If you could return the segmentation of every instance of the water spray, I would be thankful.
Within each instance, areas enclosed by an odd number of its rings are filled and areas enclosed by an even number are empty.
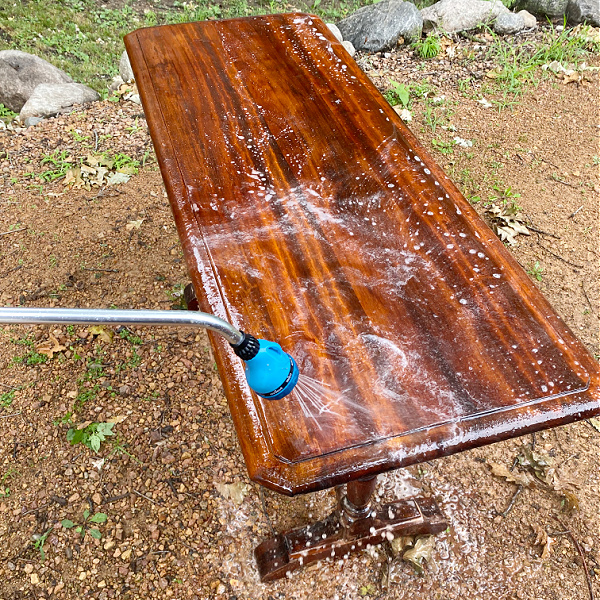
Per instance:
[[[224,337],[231,345],[236,355],[244,361],[246,378],[251,389],[260,396],[272,400],[277,400],[285,397],[292,391],[298,382],[299,370],[295,360],[275,342],[256,338],[239,330],[228,322],[211,314],[195,311],[128,310],[44,308],[24,308],[0,307],[0,323],[13,324],[68,324],[97,325],[104,324],[128,326],[194,326],[213,331]]]

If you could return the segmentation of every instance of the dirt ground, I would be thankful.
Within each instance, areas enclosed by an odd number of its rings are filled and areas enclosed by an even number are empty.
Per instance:
[[[312,566],[268,586],[259,583],[252,557],[253,547],[271,534],[325,516],[335,505],[333,490],[289,499],[260,488],[248,479],[206,336],[182,329],[119,330],[111,340],[108,331],[79,327],[3,326],[0,337],[0,599],[76,598],[311,599],[352,600],[360,598],[577,600],[600,597],[600,433],[591,422],[582,422],[382,475],[376,501],[420,494],[433,495],[449,520],[450,528],[435,538],[433,552],[421,574],[385,546],[346,559]],[[187,273],[140,106],[126,100],[93,104],[25,130],[0,132],[0,299],[3,305],[84,307],[169,308],[177,304]],[[488,64],[469,65],[475,81],[466,91],[458,82],[464,75],[459,60],[418,61],[406,49],[387,55],[359,59],[382,92],[395,82],[427,84],[434,89],[430,102],[414,102],[411,127],[434,155],[481,211],[493,196],[516,201],[532,235],[520,235],[511,250],[576,334],[597,357],[598,349],[598,75],[590,71],[590,81],[565,84],[553,77],[526,92],[511,109],[486,108],[479,102]],[[65,177],[48,182],[39,178],[63,152],[62,162],[101,153],[126,155],[146,164],[128,182],[112,186],[65,187]],[[116,435],[103,442],[99,451],[67,443],[68,417],[75,423],[113,421]],[[532,466],[539,477],[528,487],[491,474],[493,464],[511,468],[517,483]],[[473,144],[464,148],[453,143],[456,136]],[[85,518],[104,513],[95,524]]]

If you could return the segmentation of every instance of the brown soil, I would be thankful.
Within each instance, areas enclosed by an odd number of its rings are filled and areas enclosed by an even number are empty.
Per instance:
[[[584,569],[596,596],[600,595],[600,433],[587,421],[398,471],[381,477],[378,501],[421,492],[435,497],[451,523],[448,531],[436,538],[434,552],[422,575],[384,546],[340,561],[313,566],[271,585],[259,584],[251,549],[275,530],[298,526],[325,515],[335,503],[333,490],[289,500],[249,482],[206,337],[186,330],[144,329],[115,335],[110,343],[87,328],[3,326],[0,337],[0,598],[123,598],[274,599],[387,597],[397,599],[586,599],[592,597]],[[140,308],[170,308],[187,278],[172,220],[139,106],[126,101],[98,103],[25,130],[0,132],[1,206],[0,298],[3,305]],[[533,235],[518,237],[512,251],[591,352],[598,354],[598,169],[597,74],[588,82],[564,84],[550,78],[528,91],[509,111],[482,107],[476,88],[463,97],[456,85],[456,67],[440,59],[421,64],[405,49],[386,57],[370,57],[364,66],[383,91],[394,81],[432,82],[443,101],[428,117],[425,102],[414,103],[411,127],[428,148],[436,139],[435,157],[470,197],[479,196],[478,207],[501,192],[515,195]],[[49,168],[42,158],[67,149],[76,160],[94,151],[125,154],[147,163],[126,185],[86,189],[65,188],[63,179],[44,184],[37,176]],[[66,441],[68,425],[59,423],[71,411],[74,423],[117,421],[118,444],[106,440],[98,453]],[[520,475],[527,467],[514,463],[527,447],[536,451],[537,482],[518,491],[517,485],[491,474],[490,464],[504,465]],[[81,525],[86,511],[107,513],[107,522],[96,525],[103,538],[84,537],[60,524],[65,518]],[[63,348],[44,364],[17,363],[20,357],[36,358],[34,351],[53,336]],[[222,484],[239,483],[237,500],[228,499]],[[472,148],[448,147],[455,135],[473,142]],[[45,533],[44,558],[34,543]]]

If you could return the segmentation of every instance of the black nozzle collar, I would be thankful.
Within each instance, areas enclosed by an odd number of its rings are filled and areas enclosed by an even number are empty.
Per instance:
[[[238,345],[231,344],[232,347],[236,355],[245,361],[251,360],[253,358],[259,353],[259,341],[253,335],[241,332],[244,336],[242,341]]]

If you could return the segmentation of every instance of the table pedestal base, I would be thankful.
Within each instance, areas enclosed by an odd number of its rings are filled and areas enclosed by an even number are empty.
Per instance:
[[[435,534],[445,530],[448,525],[434,501],[427,498],[415,498],[386,504],[377,510],[371,509],[369,500],[376,478],[349,483],[346,495],[340,497],[337,509],[325,519],[308,526],[292,530],[262,542],[254,551],[261,581],[266,582],[278,579],[303,566],[327,558],[345,558],[351,553],[399,536]]]

